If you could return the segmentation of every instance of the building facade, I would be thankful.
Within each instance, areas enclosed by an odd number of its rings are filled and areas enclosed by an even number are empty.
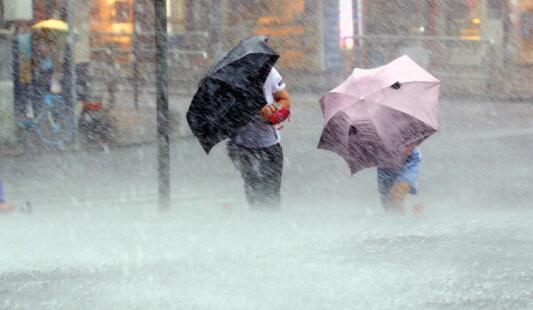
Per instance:
[[[372,67],[385,63],[402,54],[408,54],[444,80],[475,80],[489,87],[491,82],[502,84],[523,80],[530,73],[528,68],[533,62],[533,0],[292,0],[167,0],[170,52],[179,50],[196,56],[206,54],[209,63],[241,39],[253,35],[269,35],[271,43],[281,55],[278,65],[282,71],[301,76],[302,71],[310,75],[324,76],[344,74],[354,66]],[[78,31],[76,53],[82,60],[95,56],[86,54],[113,44],[125,52],[118,60],[123,63],[131,62],[135,42],[144,50],[153,48],[153,30],[154,20],[152,0],[75,0],[75,25]],[[33,0],[34,21],[61,16],[62,0]],[[352,18],[352,36],[348,39],[340,26],[342,15]],[[347,4],[351,5],[352,12],[345,14]],[[510,89],[524,87],[517,84]],[[177,59],[183,55],[172,55]],[[468,87],[472,85],[458,82]],[[476,86],[471,89],[483,89]]]

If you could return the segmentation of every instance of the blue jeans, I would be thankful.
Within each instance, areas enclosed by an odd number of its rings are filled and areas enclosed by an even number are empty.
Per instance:
[[[243,180],[247,201],[250,207],[255,208],[267,208],[276,209],[280,208],[281,202],[280,191],[281,187],[283,163],[283,152],[280,144],[265,148],[253,149],[239,146],[230,141],[228,144],[228,153],[230,158],[240,173]]]
[[[421,151],[416,147],[406,159],[401,169],[399,170],[388,168],[378,168],[377,172],[378,192],[379,190],[382,205],[386,208],[389,195],[393,187],[396,182],[401,182],[409,184],[411,188],[410,194],[417,194],[416,181],[420,170],[421,158]]]

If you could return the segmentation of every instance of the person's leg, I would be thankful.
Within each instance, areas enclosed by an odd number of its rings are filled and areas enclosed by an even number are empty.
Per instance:
[[[0,214],[3,213],[8,213],[14,211],[13,209],[10,205],[5,202],[5,197],[3,187],[1,181],[0,182]]]
[[[407,183],[397,180],[399,181],[395,182],[390,192],[388,197],[389,207],[393,210],[398,211],[403,213],[404,211],[403,203],[407,194],[411,191],[411,186]]]
[[[280,193],[281,187],[283,164],[283,151],[280,144],[277,144],[268,148],[262,149],[261,153],[259,171],[261,176],[258,188],[261,205],[267,208],[278,209],[281,205],[281,197]]]
[[[228,145],[228,154],[233,163],[237,169],[240,173],[244,183],[244,188],[247,201],[250,207],[255,207],[257,200],[257,185],[259,182],[259,175],[255,166],[257,165],[256,161],[257,161],[255,152],[253,150],[241,147],[235,144],[230,142]]]
[[[393,209],[403,211],[403,205],[405,198],[409,193],[416,194],[416,184],[420,169],[421,159],[421,154],[418,149],[414,149],[411,153],[407,158],[393,186],[389,195],[389,200],[390,204]]]
[[[398,172],[393,169],[385,168],[381,168],[377,167],[377,177],[378,189],[382,206],[386,210],[388,210],[390,206],[390,199],[389,201],[391,191],[398,177]]]

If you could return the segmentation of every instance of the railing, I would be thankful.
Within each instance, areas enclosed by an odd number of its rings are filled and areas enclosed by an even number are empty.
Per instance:
[[[91,48],[91,71],[95,89],[109,87],[114,84],[124,87],[151,89],[155,83],[155,48],[154,35],[143,33],[134,34],[112,33],[91,33],[91,45],[95,47]],[[207,32],[185,32],[181,33],[169,34],[168,41],[169,91],[190,90],[205,72],[210,64],[210,60],[208,51],[209,43]]]
[[[404,54],[408,55],[421,65],[437,75],[443,77],[476,78],[490,78],[492,70],[495,66],[501,65],[502,57],[498,57],[498,51],[493,41],[484,39],[476,40],[465,40],[455,37],[433,36],[403,36],[381,35],[366,35],[345,38],[344,40],[353,40],[354,46],[352,57],[345,60],[356,66],[365,67],[373,67],[382,65]]]

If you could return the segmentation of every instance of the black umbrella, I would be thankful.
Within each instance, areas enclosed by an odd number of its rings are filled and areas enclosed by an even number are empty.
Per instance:
[[[267,36],[257,36],[243,40],[216,63],[210,69],[200,83],[197,91],[193,98],[187,114],[187,121],[193,133],[197,138],[207,154],[215,144],[235,135],[239,128],[247,124],[251,119],[257,115],[262,107],[267,104],[263,91],[263,85],[273,66],[279,57],[273,49],[267,46]]]

